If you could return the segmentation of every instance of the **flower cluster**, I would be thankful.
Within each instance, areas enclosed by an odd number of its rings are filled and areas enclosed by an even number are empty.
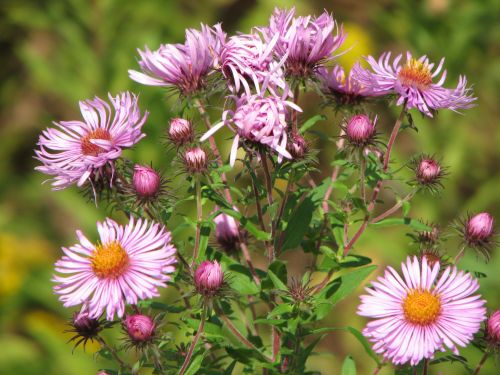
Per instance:
[[[295,10],[275,9],[267,25],[252,28],[249,33],[227,34],[219,24],[186,30],[184,43],[162,45],[156,50],[139,50],[139,71],[129,70],[130,79],[145,85],[163,87],[178,94],[183,101],[162,132],[174,161],[183,163],[177,199],[161,200],[167,189],[165,177],[150,164],[129,160],[122,153],[145,137],[141,130],[149,114],[140,112],[136,95],[128,92],[109,97],[110,104],[99,98],[79,102],[83,121],[63,121],[42,132],[35,153],[40,165],[35,168],[51,177],[54,190],[75,185],[101,191],[109,206],[129,220],[123,225],[108,217],[97,223],[98,241],[91,241],[78,229],[76,245],[61,248],[64,254],[55,264],[54,290],[65,307],[77,307],[70,328],[76,345],[95,340],[118,361],[121,371],[138,372],[140,367],[154,367],[154,374],[179,367],[179,375],[196,372],[192,359],[208,373],[222,373],[229,359],[241,362],[243,373],[255,373],[257,359],[265,360],[268,372],[304,373],[313,346],[304,346],[304,340],[340,299],[374,268],[367,257],[349,255],[368,225],[402,223],[415,227],[418,256],[410,256],[401,266],[402,275],[390,266],[362,295],[357,314],[371,319],[362,332],[378,355],[398,366],[424,366],[442,350],[459,355],[459,349],[473,342],[487,316],[486,302],[477,292],[480,284],[472,275],[459,269],[459,261],[469,246],[490,259],[495,243],[494,217],[485,211],[468,217],[458,226],[462,246],[454,259],[446,254],[439,228],[410,219],[410,199],[422,190],[444,188],[441,180],[447,171],[435,157],[424,154],[410,161],[414,179],[406,181],[412,190],[402,195],[385,186],[386,180],[398,180],[398,171],[391,167],[391,151],[406,118],[414,126],[409,110],[415,109],[430,117],[443,108],[455,111],[471,107],[475,99],[463,75],[455,88],[445,88],[444,58],[436,67],[426,56],[398,55],[393,61],[389,51],[377,59],[367,56],[368,69],[356,62],[348,75],[336,59],[347,36],[342,27],[326,10],[319,17],[295,15]],[[304,135],[323,114],[302,122],[299,94],[313,88],[324,105],[341,113],[331,178],[316,181],[315,155]],[[393,97],[402,109],[385,143],[384,118],[366,108],[374,97],[389,105]],[[304,268],[304,277],[289,280],[282,252],[299,250],[312,255],[313,263]],[[485,352],[498,350],[500,315],[496,310],[483,327]],[[169,349],[173,335],[160,328],[166,314],[182,314],[171,326],[181,328],[190,341]],[[118,322],[122,327],[125,344],[117,351],[106,343],[100,332]],[[259,338],[260,315],[272,320],[270,341]],[[127,365],[116,352],[134,347],[139,358],[135,365]],[[231,134],[229,155],[222,155],[217,145],[221,130]],[[168,284],[176,295],[165,303],[152,302]],[[249,361],[232,347],[235,339],[248,350]],[[393,206],[379,213],[381,200],[396,200]],[[231,323],[240,308],[246,324]],[[312,274],[327,273],[325,280],[315,284]],[[169,170],[169,182],[180,174]],[[210,119],[218,108],[217,122]],[[241,169],[231,169],[241,159]],[[402,208],[403,218],[394,218]],[[218,348],[228,349],[221,357]]]

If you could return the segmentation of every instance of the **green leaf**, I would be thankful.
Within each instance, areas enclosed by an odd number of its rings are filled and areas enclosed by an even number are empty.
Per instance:
[[[282,315],[282,314],[291,312],[293,309],[294,308],[290,305],[285,303],[283,303],[274,308],[267,316],[269,318],[271,318],[278,315]]]
[[[282,251],[289,249],[297,247],[301,242],[304,236],[307,231],[312,218],[312,214],[316,207],[311,198],[307,197],[302,203],[292,216],[284,232],[285,240],[282,247]]]
[[[200,354],[191,359],[191,363],[187,369],[184,374],[187,375],[195,375],[200,368],[203,360],[204,358],[204,354]]]
[[[307,120],[300,128],[299,132],[302,134],[306,132],[307,130],[313,126],[319,121],[323,121],[327,119],[327,117],[323,115],[315,115]]]
[[[358,269],[352,272],[346,274],[340,277],[341,285],[335,293],[330,301],[335,304],[344,298],[356,289],[367,276],[377,268],[376,264]]]
[[[258,293],[259,289],[255,283],[250,272],[247,267],[245,267],[239,264],[231,264],[228,268],[230,272],[228,279],[228,282],[231,288],[243,295],[253,295]]]
[[[408,218],[389,218],[380,221],[376,223],[370,224],[370,225],[378,227],[383,227],[399,225],[406,225],[418,231],[428,231],[432,230],[432,228],[421,222],[417,220]]]
[[[376,363],[379,367],[381,364],[380,360],[377,355],[372,349],[370,344],[364,336],[359,331],[352,327],[324,327],[311,331],[311,334],[322,334],[335,331],[346,331],[352,334],[361,344],[365,350],[365,351]]]
[[[356,375],[356,368],[355,363],[351,356],[347,356],[344,361],[342,366],[341,375]]]
[[[288,289],[286,285],[281,281],[279,277],[270,270],[268,271],[268,275],[271,280],[276,288],[283,291],[287,291]]]

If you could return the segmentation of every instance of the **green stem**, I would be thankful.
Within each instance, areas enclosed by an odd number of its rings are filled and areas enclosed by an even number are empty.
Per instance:
[[[412,199],[416,192],[416,189],[408,194],[402,199],[389,209],[371,220],[370,224],[376,223],[384,219],[389,216],[395,212],[401,207],[402,207],[404,203]]]
[[[458,263],[461,259],[465,253],[466,245],[467,244],[463,244],[459,252],[456,256],[454,260],[454,265],[457,265]]]
[[[366,198],[365,179],[366,163],[366,159],[363,153],[362,147],[359,151],[360,165],[360,193],[364,203],[366,203]]]
[[[183,375],[187,369],[192,357],[195,348],[199,340],[204,329],[205,322],[207,313],[207,309],[206,304],[204,301],[203,308],[200,319],[200,323],[196,334],[190,346],[187,354],[183,364],[178,374],[179,375]]]
[[[474,371],[472,375],[478,375],[481,370],[488,357],[489,353],[490,352],[485,352],[480,361],[478,365]]]
[[[120,367],[120,369],[124,370],[129,368],[129,367],[119,356],[115,349],[108,345],[105,341],[101,336],[97,336],[97,340],[100,344],[102,348],[108,350],[113,357],[118,363]]]
[[[200,177],[197,175],[195,178],[196,201],[197,211],[197,219],[196,230],[195,245],[193,253],[193,257],[191,265],[191,268],[193,268],[195,264],[198,257],[200,241],[201,231],[202,213],[201,190],[200,181]]]

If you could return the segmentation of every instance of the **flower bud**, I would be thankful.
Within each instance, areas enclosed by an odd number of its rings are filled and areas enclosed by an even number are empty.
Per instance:
[[[482,212],[473,216],[466,222],[465,235],[467,242],[475,244],[480,243],[488,240],[492,236],[493,232],[493,227],[494,219],[490,214],[486,212]]]
[[[195,174],[196,173],[201,173],[207,171],[207,157],[206,153],[202,148],[198,147],[194,147],[189,149],[185,151],[183,158],[185,166],[188,172]]]
[[[437,182],[442,175],[442,171],[441,167],[438,162],[430,158],[422,158],[419,162],[416,169],[416,178],[419,183],[423,185],[427,185],[432,184]]]
[[[168,132],[168,137],[172,143],[179,147],[185,144],[193,141],[194,137],[194,133],[191,122],[185,119],[179,118],[175,118],[170,121]]]
[[[223,248],[228,251],[233,251],[236,249],[239,242],[239,229],[236,220],[232,217],[224,213],[222,213],[215,218],[214,221],[216,225],[215,233],[217,241],[221,246]]]
[[[496,310],[489,318],[486,325],[487,335],[490,340],[496,344],[500,344],[500,310]]]
[[[222,286],[224,279],[224,275],[222,269],[220,265],[217,261],[209,262],[211,261],[203,261],[197,268],[194,275],[194,281],[197,291],[201,294],[205,296],[211,296],[216,294]]]
[[[303,137],[299,134],[293,134],[291,138],[291,142],[288,147],[288,150],[291,155],[293,159],[297,160],[298,159],[302,159],[307,152],[308,147],[307,143]]]
[[[99,320],[94,318],[90,317],[88,311],[82,311],[74,313],[72,323],[73,328],[74,326],[74,330],[79,336],[90,338],[96,336],[101,329]]]
[[[350,144],[356,146],[361,147],[366,145],[370,143],[375,135],[376,132],[375,125],[368,116],[364,115],[354,115],[348,122],[345,128],[346,136]]]
[[[137,195],[142,198],[149,198],[153,197],[157,195],[160,189],[161,185],[161,178],[158,172],[151,168],[146,166],[136,165],[134,167],[133,182],[132,180],[134,189]]]
[[[102,370],[98,371],[96,375],[109,375],[106,371]]]
[[[150,341],[154,337],[155,329],[155,324],[152,318],[146,315],[138,314],[125,316],[124,326],[129,336],[133,341],[137,342],[141,342]]]

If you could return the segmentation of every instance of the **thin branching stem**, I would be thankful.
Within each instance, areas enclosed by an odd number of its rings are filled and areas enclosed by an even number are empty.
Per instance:
[[[199,252],[200,245],[201,229],[201,225],[203,217],[202,203],[201,198],[201,191],[200,176],[197,175],[195,178],[195,182],[197,215],[197,217],[195,243],[193,254],[193,260],[192,258],[191,268],[193,268],[197,260]]]
[[[179,375],[183,375],[187,369],[189,365],[196,346],[202,334],[204,329],[207,312],[207,309],[205,301],[203,307],[203,308],[200,319],[200,323],[197,331],[195,336],[192,341],[187,353],[183,364],[178,374]]]

